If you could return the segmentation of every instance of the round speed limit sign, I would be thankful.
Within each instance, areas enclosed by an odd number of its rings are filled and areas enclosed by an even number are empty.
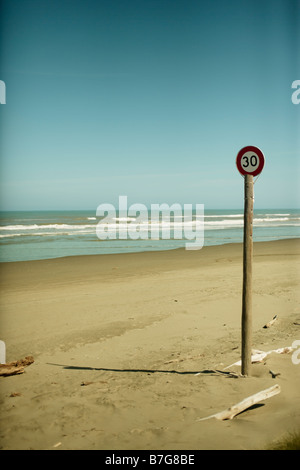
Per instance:
[[[243,175],[249,175],[256,176],[260,174],[264,166],[265,159],[263,154],[261,150],[254,146],[246,146],[239,151],[236,160],[236,164],[239,172]]]

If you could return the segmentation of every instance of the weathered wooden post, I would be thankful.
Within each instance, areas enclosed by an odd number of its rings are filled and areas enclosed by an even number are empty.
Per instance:
[[[245,175],[244,180],[244,229],[243,252],[243,281],[242,304],[242,349],[241,351],[242,365],[241,375],[250,375],[251,357],[252,333],[252,269],[253,247],[253,175]]]
[[[252,331],[252,270],[253,248],[253,216],[254,194],[253,188],[254,184],[253,177],[258,175],[262,171],[264,164],[264,156],[259,148],[252,146],[247,146],[240,150],[237,156],[236,161],[237,167],[239,171],[244,177],[244,227],[243,250],[243,281],[242,304],[242,313],[241,336],[242,343],[241,350],[241,373],[246,376],[250,375],[251,363]]]

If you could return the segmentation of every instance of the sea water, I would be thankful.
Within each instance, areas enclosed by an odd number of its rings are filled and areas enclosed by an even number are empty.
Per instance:
[[[0,262],[7,262],[47,259],[69,256],[135,252],[168,250],[185,247],[186,239],[177,239],[173,236],[175,228],[186,223],[177,215],[162,216],[159,221],[161,234],[162,229],[169,225],[170,229],[170,238],[164,239],[161,235],[154,240],[151,236],[137,239],[111,239],[101,240],[97,237],[96,228],[101,219],[94,209],[84,211],[46,211],[0,212]],[[258,209],[254,211],[253,226],[253,241],[265,241],[295,238],[300,238],[300,210],[293,209],[267,210]],[[243,239],[243,210],[208,210],[204,209],[204,246],[218,245],[230,243],[241,243]],[[122,224],[134,226],[137,222],[136,217],[121,218],[117,215],[106,221],[108,229],[114,229]],[[151,215],[150,210],[146,221],[139,221],[143,227],[151,228]]]

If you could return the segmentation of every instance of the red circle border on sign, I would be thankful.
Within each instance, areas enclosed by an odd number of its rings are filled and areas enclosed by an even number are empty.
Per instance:
[[[238,153],[237,157],[236,158],[236,165],[238,169],[238,170],[243,176],[248,174],[249,175],[256,176],[260,174],[264,166],[265,160],[263,152],[257,147],[253,146],[246,146],[241,149]],[[241,165],[241,159],[245,152],[248,152],[246,151],[254,152],[258,155],[259,159],[259,165],[255,171],[253,172],[247,172]]]

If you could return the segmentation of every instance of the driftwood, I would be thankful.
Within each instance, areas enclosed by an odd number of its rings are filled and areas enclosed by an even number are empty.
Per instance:
[[[230,420],[234,418],[238,414],[256,404],[280,393],[280,386],[277,384],[267,389],[250,396],[237,404],[219,413],[203,418],[198,419],[197,421],[201,421],[213,418],[220,420]]]
[[[280,348],[275,350],[271,350],[267,352],[262,351],[258,350],[252,350],[251,361],[251,363],[258,363],[263,361],[269,354],[274,353],[283,354],[290,353],[295,348],[291,347],[283,347],[285,348]],[[224,370],[228,369],[233,366],[240,366],[241,364],[241,360],[240,360],[226,367]]]
[[[282,374],[280,373],[276,373],[271,370],[269,370],[270,375],[271,373],[272,378],[276,378],[278,376]]]
[[[0,376],[4,376],[3,377],[7,376],[16,375],[24,373],[24,369],[27,365],[28,366],[34,362],[34,358],[32,356],[28,356],[23,359],[16,361],[11,362],[4,364],[0,364]]]
[[[266,324],[265,324],[263,328],[269,328],[275,323],[278,318],[278,317],[276,314],[271,321]]]

